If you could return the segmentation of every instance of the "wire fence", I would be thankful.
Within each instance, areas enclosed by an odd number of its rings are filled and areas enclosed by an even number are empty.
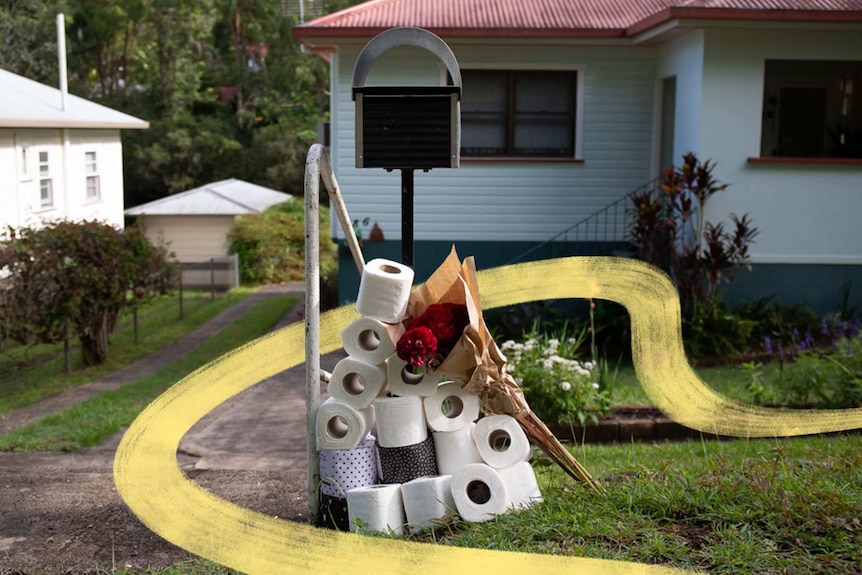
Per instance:
[[[226,291],[240,286],[239,259],[238,254],[232,254],[227,256],[211,258],[201,262],[180,264],[180,275],[179,279],[180,291],[184,289],[209,289],[213,294],[217,291]]]
[[[177,289],[140,307],[127,308],[120,316],[110,336],[110,347],[130,342],[136,344],[149,333],[154,332],[170,323],[182,321],[186,316],[191,316],[220,297],[227,294],[226,290],[211,291],[208,286],[204,289]],[[0,351],[0,378],[7,369],[15,370],[17,365],[30,365],[35,362],[46,365],[61,360],[62,368],[67,374],[73,370],[74,358],[80,355],[80,344],[77,338],[73,337],[60,343],[25,346],[7,340]]]

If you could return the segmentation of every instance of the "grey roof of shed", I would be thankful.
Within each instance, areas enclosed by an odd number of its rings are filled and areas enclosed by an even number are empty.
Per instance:
[[[262,212],[270,206],[290,200],[292,195],[236,179],[229,179],[212,183],[127,209],[123,212],[128,216],[151,215],[238,215]]]
[[[65,111],[61,106],[61,94],[59,90],[0,68],[0,127],[11,128],[78,128],[101,129],[142,129],[150,127],[148,122],[77,96],[67,93],[65,101]]]

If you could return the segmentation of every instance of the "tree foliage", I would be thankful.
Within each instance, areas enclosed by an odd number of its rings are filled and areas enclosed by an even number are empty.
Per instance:
[[[108,351],[108,339],[122,310],[170,287],[176,275],[165,248],[152,245],[136,227],[119,230],[109,225],[94,221],[79,222],[57,221],[40,227],[6,231],[0,245],[0,337],[26,345],[41,343],[54,343],[78,336],[82,346],[85,364],[92,365],[104,362]]]
[[[55,86],[58,86],[57,44],[55,20],[56,14],[69,11],[69,3],[65,0],[8,0],[0,3],[0,67],[40,82]]]
[[[306,152],[317,138],[317,121],[326,116],[328,71],[324,60],[303,52],[290,34],[297,16],[284,12],[282,0],[13,0],[0,4],[0,67],[48,84],[57,85],[55,14],[66,13],[70,91],[149,121],[150,129],[123,132],[125,205],[133,206],[220,179],[237,178],[293,194],[301,193]],[[327,13],[356,3],[360,0],[330,0],[324,8]]]

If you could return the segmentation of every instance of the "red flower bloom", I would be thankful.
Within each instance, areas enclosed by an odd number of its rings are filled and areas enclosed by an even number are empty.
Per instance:
[[[418,327],[412,327],[403,334],[397,343],[396,351],[399,358],[413,366],[426,366],[434,363],[437,357],[437,339],[429,328],[420,326]]]
[[[407,362],[412,366],[423,367],[432,372],[442,361],[462,335],[465,327],[470,323],[466,306],[453,303],[444,303],[429,305],[423,314],[412,321],[409,328],[398,341],[396,349],[398,357]]]
[[[429,305],[423,314],[412,323],[411,327],[423,326],[429,328],[438,340],[438,349],[450,350],[461,336],[469,321],[467,309],[464,305],[452,303],[443,303]]]

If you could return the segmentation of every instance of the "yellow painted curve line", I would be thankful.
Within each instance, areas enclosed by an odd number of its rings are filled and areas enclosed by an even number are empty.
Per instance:
[[[605,257],[573,257],[497,268],[478,274],[483,308],[492,308],[530,301],[565,298],[597,298],[621,303],[628,311],[631,318],[633,364],[639,381],[656,406],[678,423],[706,432],[741,437],[765,437],[794,436],[862,428],[862,408],[827,410],[798,410],[766,408],[744,404],[727,399],[710,388],[694,373],[685,355],[681,333],[680,306],[677,292],[667,276],[657,268],[636,260]]]
[[[472,574],[558,573],[651,575],[681,573],[686,571],[626,562],[436,546],[341,533],[277,519],[235,505],[217,497],[187,478],[178,467],[176,453],[180,440],[197,421],[222,402],[265,379],[304,362],[304,324],[294,324],[239,348],[184,378],[149,405],[131,425],[117,450],[114,467],[116,488],[132,511],[156,534],[195,554],[243,572],[265,574],[277,573],[342,572],[373,575],[421,570],[427,575],[445,575],[466,570]],[[636,262],[611,258],[571,258],[488,270],[478,275],[485,309],[541,299],[596,297],[620,302],[630,310],[636,369],[650,396],[672,416],[682,415],[687,423],[700,422],[709,430],[728,431],[726,421],[708,422],[710,416],[733,417],[749,435],[776,426],[770,436],[798,430],[801,419],[809,422],[801,426],[812,432],[860,427],[862,410],[802,417],[796,411],[793,426],[780,415],[726,402],[696,378],[685,359],[680,338],[679,307],[673,287],[659,271]],[[321,315],[320,354],[340,349],[340,331],[358,316],[350,305]],[[765,417],[770,422],[748,423],[748,419]],[[853,424],[842,428],[840,422]]]

